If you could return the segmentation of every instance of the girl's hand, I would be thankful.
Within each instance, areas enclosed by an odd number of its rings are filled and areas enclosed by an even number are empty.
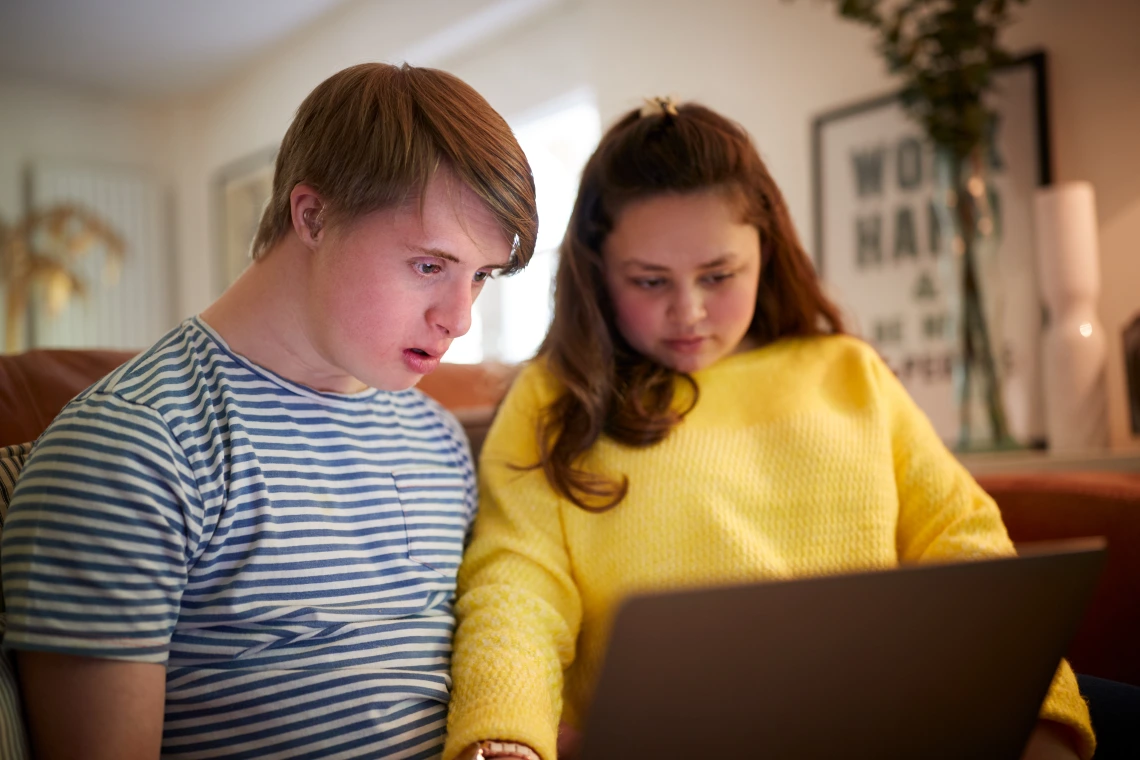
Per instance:
[[[1040,720],[1034,730],[1021,760],[1080,760],[1075,749],[1071,730],[1067,727],[1050,721]]]
[[[576,760],[581,750],[581,733],[576,729],[563,721],[559,726],[557,738],[557,746],[558,760]]]
[[[492,756],[488,756],[488,760],[533,760],[533,757],[511,753],[497,753]],[[477,757],[479,750],[479,744],[476,743],[469,746],[455,758],[458,760],[472,760]]]

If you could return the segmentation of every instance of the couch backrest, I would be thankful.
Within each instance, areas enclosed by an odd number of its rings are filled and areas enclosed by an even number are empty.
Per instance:
[[[15,355],[0,355],[0,447],[31,441],[38,437],[64,406],[75,396],[134,356],[134,352],[98,350],[56,350],[35,350]],[[444,364],[421,381],[418,387],[457,415],[466,428],[476,456],[496,407],[517,371],[515,366],[489,362],[475,365]]]
[[[37,438],[65,405],[80,392],[134,356],[133,352],[86,350],[33,350],[22,354],[0,355],[0,447],[28,442]]]
[[[1090,536],[1105,536],[1108,547],[1108,558],[1094,595],[1066,655],[1077,672],[1140,686],[1140,473],[1102,472],[1048,472],[978,477],[979,483],[998,503],[1011,538],[1018,544]]]

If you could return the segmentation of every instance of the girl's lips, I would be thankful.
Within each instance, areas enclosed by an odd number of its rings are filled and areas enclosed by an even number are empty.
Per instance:
[[[403,352],[404,361],[407,367],[415,374],[425,375],[435,370],[438,366],[440,362],[440,357],[425,353],[412,349],[405,349]]]
[[[702,337],[666,340],[665,344],[672,350],[679,353],[697,353],[702,349],[706,338]]]

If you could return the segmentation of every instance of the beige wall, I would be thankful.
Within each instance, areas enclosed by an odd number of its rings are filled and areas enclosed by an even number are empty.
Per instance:
[[[20,80],[0,79],[0,221],[11,224],[25,212],[25,178],[28,165],[41,160],[74,162],[96,166],[120,166],[154,170],[155,138],[149,111],[146,107],[126,101]],[[3,333],[5,319],[4,294],[0,287],[0,337]]]
[[[869,51],[873,38],[861,28],[838,20],[829,4],[810,1],[688,0],[588,0],[592,28],[597,36],[593,49],[602,118],[608,122],[629,108],[641,105],[641,97],[668,94],[702,102],[727,114],[748,128],[786,199],[802,236],[807,234],[810,222],[810,121],[817,113],[891,88],[878,60]]]
[[[801,234],[806,237],[811,224],[809,127],[812,116],[839,105],[893,89],[878,58],[871,52],[873,41],[869,31],[837,18],[830,3],[738,0],[587,0],[599,99],[606,122],[637,103],[642,95],[673,93],[718,107],[744,124],[754,136],[786,198]],[[1014,51],[1040,47],[1048,51],[1055,181],[1089,180],[1097,192],[1103,279],[1100,313],[1109,337],[1108,379],[1111,437],[1115,448],[1140,448],[1140,439],[1129,434],[1120,331],[1128,319],[1140,311],[1140,98],[1140,2],[1133,0],[1034,0],[1024,7],[1014,6],[1018,20],[1008,29],[1007,44]]]
[[[438,65],[440,60],[483,36],[493,36],[501,26],[514,24],[552,4],[547,0],[418,0],[414,5],[397,0],[357,0],[312,25],[209,96],[165,107],[160,118],[166,126],[172,162],[168,169],[175,182],[179,215],[179,303],[184,314],[201,310],[217,295],[215,286],[213,209],[210,191],[218,169],[250,153],[278,145],[299,104],[314,87],[337,70],[362,62],[408,60],[424,65]]]
[[[1135,0],[1035,0],[1019,11],[1020,21],[1009,30],[1009,44],[1018,48],[1041,47],[1049,53],[1050,103],[1055,181],[1088,180],[1096,191],[1101,250],[1102,288],[1100,315],[1109,337],[1108,376],[1110,426],[1114,447],[1140,449],[1140,437],[1131,436],[1128,424],[1121,336],[1124,325],[1140,313],[1140,41],[1140,3]]]
[[[130,102],[24,81],[0,80],[0,216],[9,222],[24,211],[23,184],[24,171],[28,164],[38,159],[73,160],[88,163],[127,165],[137,167],[151,166],[153,158],[154,136],[147,108]]]
[[[892,88],[866,30],[836,18],[832,3],[803,0],[425,0],[415,2],[357,0],[310,27],[207,96],[156,106],[142,106],[0,82],[0,213],[11,214],[19,199],[18,167],[27,156],[61,154],[154,165],[175,189],[179,313],[201,310],[215,294],[210,186],[218,169],[236,158],[278,142],[300,100],[322,79],[342,67],[365,60],[407,60],[449,68],[475,85],[508,117],[583,85],[594,87],[606,123],[650,94],[673,93],[723,110],[750,129],[784,193],[802,234],[811,228],[810,119],[818,113]],[[1006,37],[1012,49],[1044,48],[1049,53],[1055,178],[1091,180],[1097,191],[1104,280],[1101,315],[1110,337],[1109,381],[1112,434],[1116,447],[1140,447],[1127,430],[1119,329],[1140,306],[1140,186],[1140,46],[1134,40],[1140,25],[1140,3],[1133,0],[1035,0],[1014,11],[1021,17]]]
[[[562,0],[516,26],[509,28],[471,48],[460,51],[439,61],[438,65],[458,75],[478,90],[496,110],[509,120],[524,116],[569,93],[595,86],[589,44],[590,37],[584,5],[577,0]]]

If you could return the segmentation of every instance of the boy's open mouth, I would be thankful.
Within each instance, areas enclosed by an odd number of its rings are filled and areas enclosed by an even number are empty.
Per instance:
[[[405,348],[403,353],[405,362],[408,368],[414,372],[423,375],[431,372],[439,365],[441,356],[443,352],[435,353],[416,347]]]

